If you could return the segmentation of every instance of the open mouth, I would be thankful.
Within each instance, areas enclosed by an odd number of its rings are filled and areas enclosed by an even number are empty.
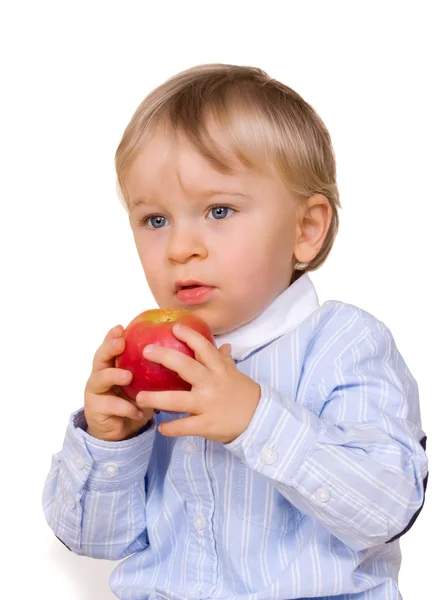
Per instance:
[[[175,292],[177,293],[182,290],[186,290],[193,289],[201,287],[213,287],[208,285],[197,280],[180,280],[176,282],[175,288]]]
[[[214,286],[209,286],[202,283],[192,281],[194,282],[178,282],[176,286],[176,296],[178,300],[184,304],[197,304],[206,301],[214,290]]]

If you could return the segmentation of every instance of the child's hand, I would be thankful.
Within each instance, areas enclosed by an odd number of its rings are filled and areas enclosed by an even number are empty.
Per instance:
[[[109,331],[94,357],[92,371],[85,388],[84,399],[84,413],[88,426],[87,433],[96,438],[109,441],[120,441],[134,436],[151,418],[154,410],[149,408],[142,410],[132,401],[124,396],[118,387],[112,390],[113,386],[128,384],[132,377],[131,372],[123,369],[115,368],[115,357],[123,352],[125,345],[125,341],[122,335],[124,329],[119,325]]]
[[[189,412],[191,416],[177,419],[160,425],[159,430],[165,436],[199,436],[224,443],[230,442],[243,433],[248,426],[259,402],[261,391],[259,384],[238,370],[229,352],[229,344],[224,344],[219,350],[201,335],[192,329],[182,325],[174,325],[173,332],[177,338],[185,342],[195,353],[195,359],[173,349],[155,346],[153,353],[144,352],[144,356],[150,360],[159,363],[176,372],[186,381],[193,385],[191,391],[140,392],[136,399],[138,406],[181,412]]]

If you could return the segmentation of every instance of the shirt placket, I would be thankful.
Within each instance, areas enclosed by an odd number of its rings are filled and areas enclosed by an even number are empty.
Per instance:
[[[196,597],[200,598],[209,597],[215,584],[215,578],[217,571],[217,556],[215,546],[213,526],[214,504],[212,485],[208,471],[206,461],[207,439],[196,437],[188,437],[182,439],[183,463],[183,472],[186,482],[186,509],[190,532],[190,540],[187,565],[186,590],[189,597]]]

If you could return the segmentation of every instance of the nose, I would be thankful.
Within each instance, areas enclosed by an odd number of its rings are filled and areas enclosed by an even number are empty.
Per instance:
[[[173,262],[184,263],[193,257],[198,257],[205,258],[207,255],[207,249],[201,237],[198,233],[195,227],[182,227],[174,229],[169,239],[168,252],[169,260]]]

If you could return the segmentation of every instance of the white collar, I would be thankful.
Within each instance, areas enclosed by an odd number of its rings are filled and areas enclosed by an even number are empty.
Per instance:
[[[256,317],[251,321],[229,332],[215,336],[216,345],[218,348],[223,344],[227,343],[231,344],[231,352],[233,360],[242,360],[255,350],[286,333],[293,330],[319,307],[319,303],[317,293],[308,273],[304,274],[279,295]]]

